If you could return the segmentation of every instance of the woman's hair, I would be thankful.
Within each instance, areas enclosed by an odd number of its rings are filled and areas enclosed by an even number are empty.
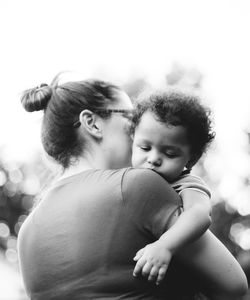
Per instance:
[[[73,159],[77,159],[82,153],[84,149],[84,141],[80,141],[75,124],[79,119],[79,115],[83,109],[88,109],[94,111],[100,109],[105,109],[109,103],[115,102],[117,98],[116,92],[120,91],[120,88],[107,82],[96,80],[90,80],[70,82],[58,85],[59,76],[56,76],[51,85],[43,84],[37,87],[25,91],[21,98],[22,104],[26,111],[30,112],[44,110],[44,114],[42,126],[42,143],[46,152],[65,168],[69,167]],[[104,118],[108,118],[111,114],[96,112]]]
[[[200,158],[215,137],[215,132],[212,130],[211,111],[200,103],[200,99],[194,95],[183,93],[179,91],[168,91],[170,92],[156,93],[152,94],[143,98],[138,101],[133,118],[132,126],[131,130],[133,135],[136,128],[139,124],[143,114],[148,111],[152,112],[156,118],[160,122],[167,125],[174,126],[180,125],[186,128],[188,141],[190,143],[192,154],[193,154]]]

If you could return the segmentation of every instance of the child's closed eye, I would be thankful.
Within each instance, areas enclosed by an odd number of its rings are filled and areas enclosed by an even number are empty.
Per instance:
[[[140,149],[144,151],[150,151],[151,147],[150,149],[150,146],[148,146],[144,145],[146,146],[142,145],[138,147],[140,148]]]
[[[166,151],[168,152],[165,152],[165,155],[170,158],[175,158],[179,156],[179,154],[175,152],[170,151]]]

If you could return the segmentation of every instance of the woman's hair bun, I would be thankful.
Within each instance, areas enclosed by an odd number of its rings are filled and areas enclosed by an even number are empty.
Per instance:
[[[52,89],[49,85],[45,84],[41,84],[40,86],[24,91],[24,92],[21,97],[21,102],[25,110],[29,112],[37,111],[45,109],[52,95]]]

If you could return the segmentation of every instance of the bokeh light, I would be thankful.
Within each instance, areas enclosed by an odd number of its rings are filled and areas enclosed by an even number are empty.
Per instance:
[[[134,98],[142,89],[178,86],[187,89],[191,89],[204,95],[204,100],[213,110],[216,135],[215,142],[206,155],[194,169],[210,186],[212,193],[214,231],[237,258],[241,258],[247,269],[250,264],[249,244],[250,210],[250,97],[249,89],[250,47],[248,40],[250,24],[250,2],[246,0],[212,0],[205,2],[197,0],[155,1],[128,0],[124,1],[73,0],[72,4],[64,0],[47,1],[13,0],[0,2],[0,25],[2,29],[1,67],[0,74],[1,85],[0,114],[0,260],[2,272],[9,274],[8,280],[2,279],[0,269],[0,281],[5,283],[0,293],[0,300],[24,300],[26,295],[13,292],[20,288],[16,244],[16,238],[22,225],[33,206],[37,195],[40,191],[54,175],[53,163],[45,163],[42,151],[40,136],[42,113],[27,114],[20,105],[20,93],[26,89],[44,82],[49,83],[57,72],[65,70],[76,71],[65,73],[62,80],[77,80],[92,77],[98,77],[121,85]],[[13,280],[14,286],[7,286]]]
[[[9,236],[10,232],[10,230],[7,224],[3,223],[0,223],[0,237],[3,238],[7,238]]]

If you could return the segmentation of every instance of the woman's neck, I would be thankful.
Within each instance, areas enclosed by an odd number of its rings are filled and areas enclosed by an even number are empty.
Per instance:
[[[85,171],[91,169],[93,169],[89,163],[85,161],[81,159],[80,159],[73,165],[72,165],[63,171],[62,175],[59,178],[59,180],[64,178],[72,176]]]
[[[59,180],[67,177],[75,175],[88,170],[95,169],[109,169],[104,158],[103,160],[103,155],[101,152],[99,156],[96,152],[95,155],[91,154],[86,154],[86,152],[84,157],[82,157],[78,158],[75,163],[74,163],[66,169],[63,172],[59,179]]]

